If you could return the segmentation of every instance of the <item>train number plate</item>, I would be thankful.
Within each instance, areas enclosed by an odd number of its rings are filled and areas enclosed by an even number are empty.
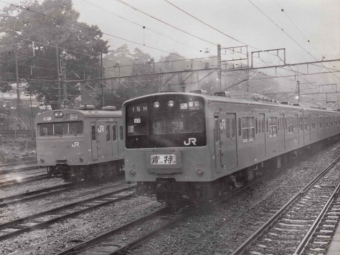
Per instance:
[[[174,154],[153,154],[155,155],[151,155],[150,159],[151,161],[151,165],[175,165],[176,163],[176,155]]]

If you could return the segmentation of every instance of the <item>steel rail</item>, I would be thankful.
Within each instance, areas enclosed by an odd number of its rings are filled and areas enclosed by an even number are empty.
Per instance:
[[[340,183],[339,183],[330,197],[324,206],[317,218],[312,225],[302,240],[297,248],[293,254],[295,255],[299,255],[303,254],[304,251],[307,246],[312,238],[317,228],[320,224],[322,220],[323,218],[324,220],[325,215],[329,210],[330,206],[331,206],[334,199],[338,194],[340,189]]]
[[[147,215],[136,220],[128,223],[127,224],[117,228],[104,233],[92,239],[86,241],[76,246],[58,253],[57,255],[78,254],[94,246],[116,234],[129,228],[135,225],[143,222],[157,216],[161,213],[168,212],[169,208],[162,208],[160,210]],[[163,224],[159,227],[148,233],[130,242],[116,250],[112,252],[108,252],[107,255],[120,254],[125,254],[130,250],[146,241],[162,231],[179,223],[195,213],[201,210],[208,209],[212,206],[210,202],[209,205],[204,205],[203,207],[192,210],[179,217],[174,220]],[[219,203],[240,192],[245,189],[249,188],[251,186],[247,186],[236,190],[231,194],[225,198],[212,202],[215,203]],[[102,250],[100,254],[104,254]]]
[[[85,212],[107,205],[132,197],[133,195],[131,194],[120,197],[113,200],[106,201],[105,200],[105,197],[110,197],[108,196],[116,195],[122,192],[128,191],[133,189],[136,187],[128,187],[115,191],[111,192],[92,198],[87,199],[55,208],[50,210],[33,215],[22,218],[9,222],[0,225],[0,232],[8,228],[17,229],[17,231],[11,232],[0,236],[0,241],[2,241],[18,235],[23,233],[32,231],[33,230],[40,229],[46,226],[54,223],[58,221],[73,217]],[[19,226],[27,221],[33,221],[34,219],[54,213],[57,213],[63,210],[67,209],[98,200],[102,200],[106,202],[98,203],[100,204],[91,205],[84,209],[78,210],[74,212],[66,214],[56,218],[42,222],[38,222],[38,223],[32,226]]]
[[[0,168],[10,166],[24,165],[27,164],[35,164],[38,162],[36,161],[23,161],[21,162],[17,162],[2,164],[0,164]]]
[[[40,180],[48,178],[48,175],[46,174],[42,174],[44,175],[39,175],[37,176],[24,178],[20,181],[14,180],[4,182],[0,182],[0,188],[9,186],[16,185],[24,184],[38,180]]]
[[[248,247],[255,241],[262,236],[262,235],[270,226],[276,222],[283,213],[298,199],[310,188],[319,180],[331,169],[340,161],[340,156],[338,156],[334,161],[319,174],[308,184],[292,198],[278,211],[265,223],[252,235],[244,242],[234,251],[233,251],[232,255],[239,255],[243,254]]]
[[[13,173],[24,172],[37,169],[36,170],[40,169],[39,166],[35,165],[33,166],[26,166],[18,168],[12,169],[10,169],[0,170],[0,174],[9,174]]]
[[[71,183],[67,183],[69,184],[64,184],[51,187],[43,189],[41,189],[30,192],[20,194],[6,197],[0,199],[0,208],[3,207],[10,205],[29,201],[29,200],[41,198],[59,193],[59,192],[63,192],[69,188],[75,187],[76,186]]]
[[[142,223],[148,220],[158,216],[164,213],[168,212],[169,209],[165,207],[144,216],[136,220],[130,222],[122,226],[116,228],[98,236],[94,238],[84,242],[76,246],[58,253],[57,255],[76,254],[82,252],[90,247],[91,247],[108,238],[113,235],[125,230],[130,227],[133,227],[134,225]]]

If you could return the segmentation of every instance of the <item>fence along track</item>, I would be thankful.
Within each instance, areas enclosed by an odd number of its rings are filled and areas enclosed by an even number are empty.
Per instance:
[[[282,249],[287,253],[293,254],[297,247],[296,239],[299,238],[301,241],[311,230],[316,224],[314,220],[318,218],[318,214],[315,215],[315,210],[323,212],[322,204],[328,204],[328,198],[334,194],[334,186],[327,185],[318,187],[313,186],[324,177],[340,160],[340,155],[312,181],[289,201],[259,229],[238,248],[231,255],[252,254],[261,254],[266,253],[277,254],[283,251]],[[316,191],[321,191],[321,195]]]

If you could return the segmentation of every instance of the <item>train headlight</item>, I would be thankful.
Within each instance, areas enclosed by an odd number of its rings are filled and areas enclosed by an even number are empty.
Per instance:
[[[130,170],[130,174],[131,176],[135,176],[136,174],[137,173],[133,170]]]
[[[175,106],[174,105],[174,101],[173,100],[169,100],[168,102],[168,106],[171,107]]]
[[[63,115],[64,115],[62,111],[55,111],[54,113],[54,117],[59,118],[63,117]]]
[[[159,108],[160,104],[158,101],[155,101],[153,104],[154,108]]]
[[[196,173],[197,173],[198,176],[202,176],[204,173],[204,171],[200,169],[198,169]]]

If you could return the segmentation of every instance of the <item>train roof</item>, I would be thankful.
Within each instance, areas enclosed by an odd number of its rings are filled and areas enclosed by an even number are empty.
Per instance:
[[[255,95],[255,99],[232,98],[230,97],[211,95],[201,94],[197,93],[181,92],[159,92],[161,93],[156,93],[142,96],[131,99],[125,101],[123,105],[132,101],[144,98],[147,98],[151,96],[175,95],[179,95],[198,96],[203,98],[208,101],[217,102],[224,102],[241,103],[259,105],[273,106],[277,106],[287,108],[291,108],[299,110],[305,110],[320,111],[332,113],[339,113],[339,111],[333,110],[329,110],[315,107],[306,107],[299,105],[283,104],[280,102],[271,99],[271,103],[267,98],[265,101],[260,100],[262,95],[257,94],[253,94]],[[265,98],[265,96],[262,97]]]
[[[95,118],[102,117],[118,118],[122,117],[122,111],[113,111],[93,110],[87,110],[67,109],[59,109],[57,110],[52,110],[46,111],[37,115],[36,119],[37,121],[41,121],[43,117],[47,116],[51,116],[54,115],[54,112],[63,112],[65,116],[65,114],[69,114],[76,113],[80,114],[84,116],[84,118]]]

